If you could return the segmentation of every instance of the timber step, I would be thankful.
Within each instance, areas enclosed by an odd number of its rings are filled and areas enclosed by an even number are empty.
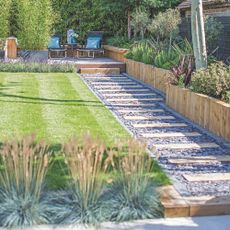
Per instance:
[[[222,215],[230,214],[230,196],[208,196],[186,197],[182,197],[176,190],[173,186],[164,186],[159,189],[161,196],[161,202],[164,209],[164,217],[168,218],[179,217],[207,216]]]
[[[173,164],[179,164],[177,165],[184,164],[206,164],[222,162],[230,162],[230,155],[221,155],[219,156],[211,156],[197,157],[183,158],[179,158],[169,159],[169,162]]]
[[[133,110],[129,109],[120,109],[122,110],[118,110],[118,112],[123,113],[144,113],[148,112],[157,113],[161,113],[166,112],[162,109],[137,109]]]
[[[143,124],[139,123],[141,124],[133,124],[132,123],[133,127],[138,128],[167,128],[182,127],[187,127],[187,124],[183,123],[155,123]]]
[[[195,182],[212,181],[217,181],[230,180],[230,173],[198,173],[200,174],[193,173],[195,174],[187,174],[189,175],[184,174],[183,176],[187,181],[191,182]]]
[[[138,116],[124,116],[124,119],[129,120],[172,120],[176,118],[172,116],[154,116],[150,117]]]
[[[107,99],[107,101],[112,102],[127,101],[127,102],[132,101],[130,102],[135,101],[161,101],[165,99],[161,98],[139,98],[141,99],[135,98],[110,98],[112,99]]]
[[[116,75],[120,74],[120,68],[81,68],[80,71],[81,74],[109,74],[107,75],[111,74],[115,74],[113,75],[118,74]]]
[[[118,89],[99,89],[98,91],[102,93],[105,92],[124,92],[124,89],[120,88]],[[125,89],[126,92],[148,92],[151,90],[147,89],[143,89],[145,88],[141,89]]]
[[[142,136],[146,138],[162,138],[179,137],[194,137],[201,136],[201,134],[196,132],[168,132],[164,133],[143,133]]]
[[[157,149],[195,149],[212,148],[219,148],[220,146],[215,143],[209,142],[205,143],[192,143],[188,144],[190,143],[182,144],[156,144],[153,146]]]

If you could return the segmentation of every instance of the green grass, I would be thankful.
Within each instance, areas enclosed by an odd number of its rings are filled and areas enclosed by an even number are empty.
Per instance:
[[[14,73],[0,73],[0,140],[13,136],[21,136],[34,132],[39,139],[44,138],[51,144],[57,144],[62,143],[70,137],[74,135],[81,135],[89,130],[93,136],[98,137],[108,143],[112,143],[117,138],[127,138],[129,135],[114,118],[110,111],[106,109],[100,101],[89,91],[87,87],[76,74],[60,74]]]
[[[94,136],[104,141],[108,146],[114,144],[115,140],[120,139],[124,140],[131,137],[128,133],[117,121],[112,114],[95,96],[82,81],[79,76],[73,73],[0,73],[0,143],[8,138],[19,137],[33,133],[35,133],[38,139],[45,139],[51,146],[54,150],[60,150],[60,146],[73,135],[80,136],[89,131]],[[65,186],[68,179],[63,158],[55,154],[54,162],[48,173],[47,185],[51,188],[59,188]],[[160,167],[156,164],[152,176],[158,184],[168,184],[170,179],[163,173]],[[60,170],[61,168],[65,171]]]

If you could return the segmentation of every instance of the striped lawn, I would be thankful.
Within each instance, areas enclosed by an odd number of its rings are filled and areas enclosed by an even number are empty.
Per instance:
[[[0,141],[14,136],[18,137],[32,133],[36,133],[38,138],[44,138],[50,143],[61,143],[74,135],[80,135],[88,131],[111,144],[116,138],[126,138],[130,136],[117,121],[108,109],[104,107],[102,103],[93,95],[77,74],[47,74],[21,73],[17,74],[7,73],[0,73]]]

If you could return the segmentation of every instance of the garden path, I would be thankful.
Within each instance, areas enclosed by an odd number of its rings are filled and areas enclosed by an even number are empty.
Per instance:
[[[169,108],[165,103],[165,99],[163,94],[147,85],[134,79],[126,74],[121,75],[107,76],[99,75],[82,75],[81,77],[89,87],[113,113],[125,128],[129,130],[134,136],[144,139],[148,144],[149,149],[152,155],[158,159],[158,161],[171,178],[175,187],[183,197],[200,196],[230,196],[230,147],[229,143],[215,136]]]

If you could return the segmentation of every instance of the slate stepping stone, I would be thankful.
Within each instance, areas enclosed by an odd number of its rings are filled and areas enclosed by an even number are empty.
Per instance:
[[[129,89],[136,88],[143,88],[143,86],[139,85],[102,85],[98,86],[93,86],[96,88],[100,88],[98,89],[103,88],[110,88],[119,89],[123,89],[123,91],[127,91],[126,87],[127,88]]]
[[[145,94],[136,93],[138,94],[134,93],[117,93],[119,94],[111,93],[106,93],[108,94],[104,94],[104,96],[109,97],[118,97],[133,96],[156,96],[156,94],[154,93],[143,93]]]
[[[91,84],[96,85],[136,85],[136,83],[134,83],[131,81],[118,81],[114,82],[108,81],[109,82],[105,81],[101,82],[95,81],[93,82],[91,82]]]
[[[125,89],[119,88],[121,89],[100,89],[97,91],[102,92],[147,92],[150,90],[148,89],[143,89],[145,88],[141,89],[134,89],[136,90],[132,89]]]

